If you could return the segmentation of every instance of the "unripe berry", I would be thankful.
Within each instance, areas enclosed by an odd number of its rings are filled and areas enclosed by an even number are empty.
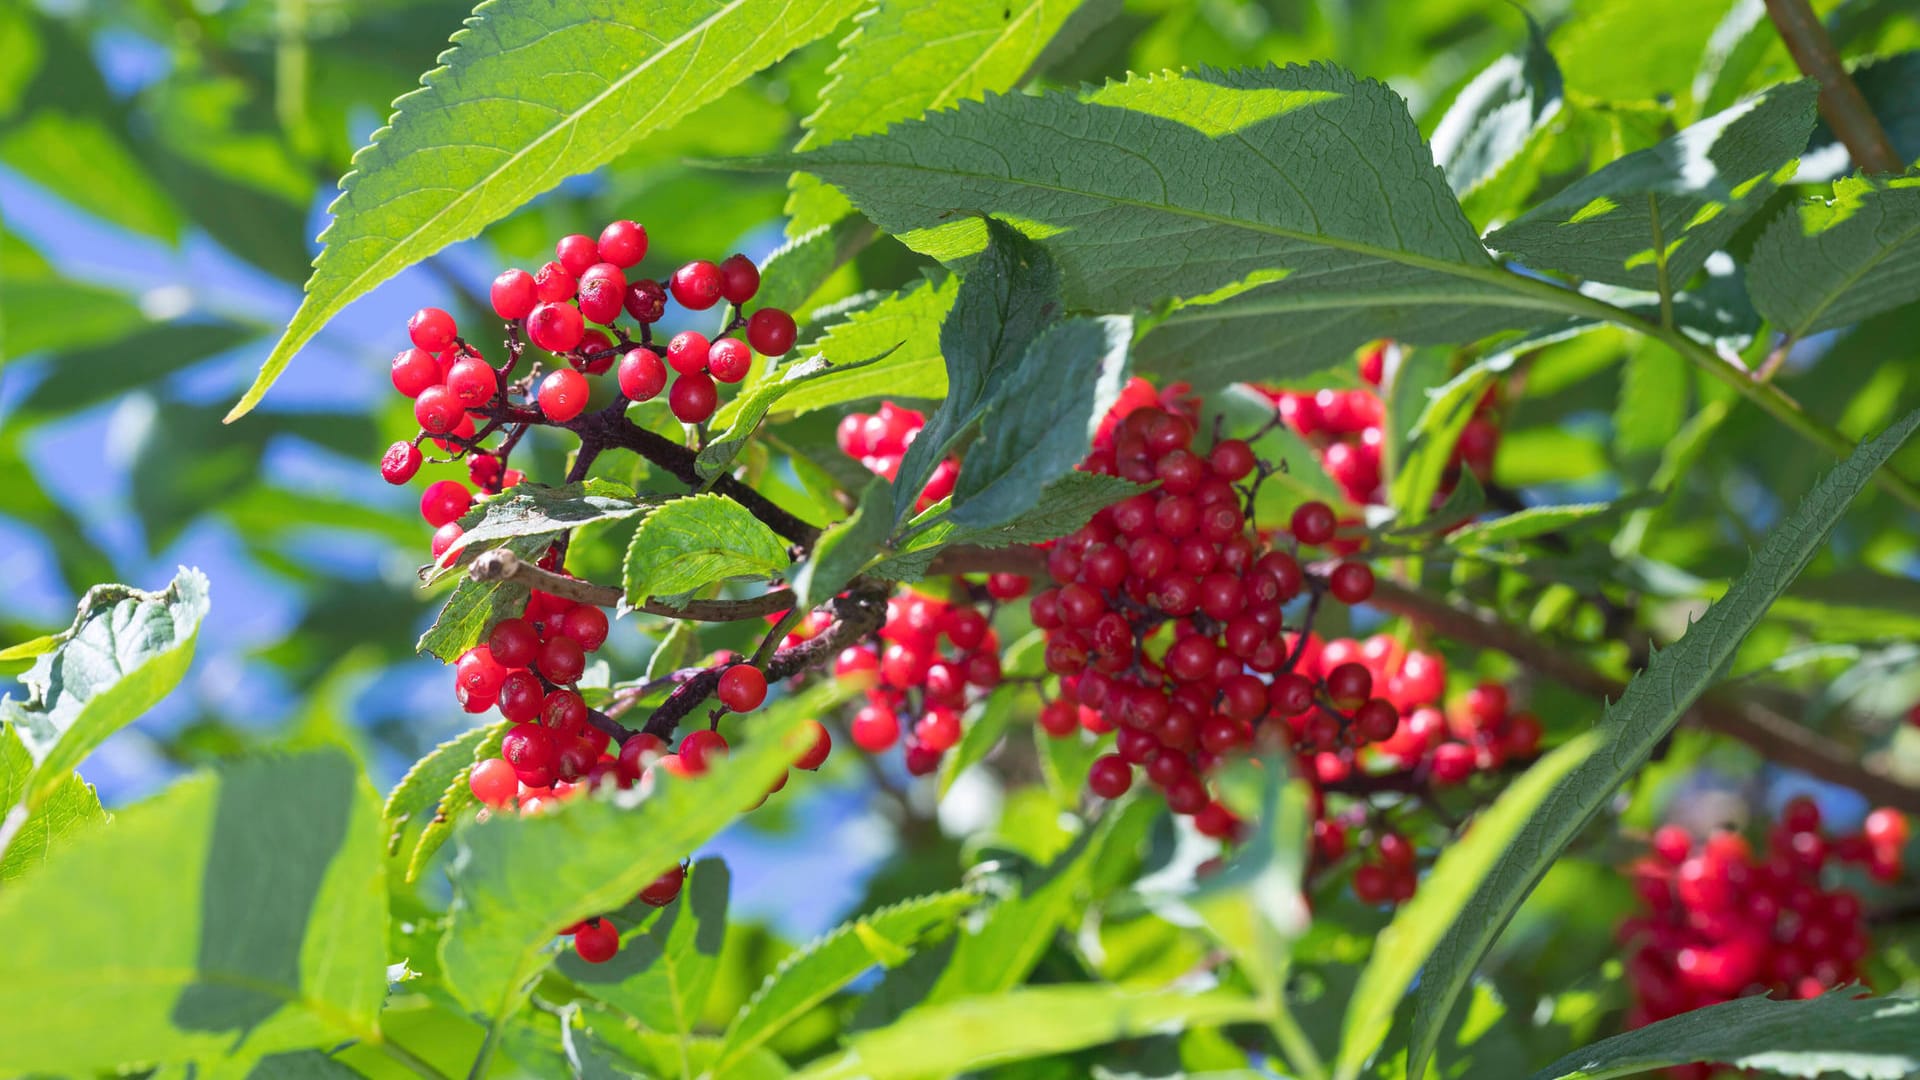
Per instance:
[[[735,338],[726,337],[712,343],[707,358],[707,367],[716,380],[727,383],[737,383],[744,379],[751,369],[752,355],[746,344]]]
[[[497,394],[498,384],[496,371],[483,360],[475,356],[467,356],[455,362],[449,370],[446,384],[449,392],[463,407],[474,408],[486,405]]]
[[[726,707],[736,712],[750,712],[760,707],[767,695],[767,681],[760,669],[750,664],[732,665],[723,672],[718,683],[717,696]]]
[[[495,757],[478,763],[469,771],[468,780],[470,791],[482,803],[490,807],[499,808],[512,800],[517,793],[519,782],[512,765],[503,759]]]
[[[749,318],[747,327],[748,341],[755,351],[767,356],[781,356],[791,349],[797,336],[797,329],[791,314],[776,308],[761,308]]]
[[[422,461],[422,455],[418,447],[410,441],[401,440],[391,445],[383,456],[380,465],[381,475],[388,483],[398,485],[407,483],[417,473]]]
[[[608,224],[599,235],[596,247],[598,259],[621,268],[631,267],[644,259],[648,246],[648,237],[644,227],[631,220],[622,219]]]
[[[416,347],[436,354],[451,345],[458,331],[453,318],[444,310],[429,307],[418,310],[407,322],[410,339]]]
[[[473,496],[465,486],[454,480],[439,480],[429,485],[423,492],[420,504],[421,514],[428,523],[436,527],[455,521],[467,513],[471,506]]]
[[[642,279],[628,285],[624,298],[624,305],[629,315],[641,323],[651,324],[660,320],[664,313],[666,291],[660,283],[651,279]]]
[[[606,918],[596,918],[581,925],[573,935],[573,947],[580,959],[591,964],[605,963],[619,952],[619,930]]]
[[[675,335],[668,343],[666,355],[667,364],[680,374],[690,374],[704,370],[708,362],[711,347],[706,336],[700,332],[689,330]]]
[[[564,423],[576,418],[586,407],[591,390],[586,377],[570,368],[561,368],[553,371],[543,379],[539,387],[537,398],[543,413],[553,422]]]
[[[697,371],[679,376],[669,391],[668,400],[671,412],[683,423],[695,424],[704,422],[713,415],[717,407],[717,388],[712,378],[703,372]]]
[[[635,402],[647,401],[657,396],[666,385],[667,371],[658,354],[645,347],[636,347],[625,354],[618,367],[617,378],[623,395]]]
[[[438,361],[428,352],[419,348],[410,348],[399,353],[392,359],[390,373],[392,382],[397,391],[410,398],[417,398],[421,392],[442,382],[441,370]]]
[[[690,310],[705,310],[714,306],[721,298],[721,276],[719,268],[711,262],[704,260],[697,260],[680,267],[672,276],[669,287],[675,300]]]
[[[490,291],[490,299],[495,312],[501,319],[516,320],[526,317],[538,302],[534,277],[523,270],[515,268],[504,271],[494,279]]]
[[[815,720],[810,720],[805,724],[811,734],[812,740],[807,749],[795,763],[795,767],[810,771],[818,769],[829,756],[832,745],[831,736],[825,727]]]
[[[585,331],[584,319],[579,308],[564,302],[548,302],[537,305],[527,318],[526,324],[529,338],[538,347],[552,353],[563,353],[578,347]]]
[[[466,417],[465,411],[458,401],[444,385],[437,383],[424,389],[415,400],[414,411],[415,418],[422,430],[434,435],[444,435],[455,432]]]

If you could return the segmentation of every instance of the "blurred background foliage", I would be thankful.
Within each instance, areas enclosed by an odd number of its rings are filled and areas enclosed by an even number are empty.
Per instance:
[[[78,595],[94,581],[160,586],[179,563],[202,566],[214,581],[214,606],[187,682],[163,707],[95,753],[86,772],[110,807],[138,798],[193,765],[290,740],[347,741],[387,786],[422,752],[466,727],[441,664],[412,651],[439,598],[417,587],[427,541],[411,493],[382,483],[373,464],[381,447],[415,429],[407,403],[388,390],[387,366],[410,312],[429,303],[477,319],[484,286],[503,265],[537,266],[555,237],[628,216],[649,224],[662,262],[742,251],[761,259],[784,241],[784,178],[716,172],[688,162],[790,148],[819,98],[840,33],[804,49],[589,176],[577,177],[486,231],[391,279],[327,326],[253,415],[220,424],[295,307],[337,179],[468,12],[442,0],[19,0],[0,6],[0,572],[0,643],[65,626]],[[1506,0],[1092,0],[1041,62],[1032,85],[1072,85],[1176,66],[1334,61],[1394,86],[1429,132],[1460,87],[1494,58],[1525,46],[1526,18]],[[775,804],[728,835],[737,909],[764,917],[789,938],[818,931],[855,905],[948,883],[961,834],[1044,862],[1066,839],[1052,795],[964,782],[936,814],[926,791],[875,798],[901,778],[842,755],[805,797]],[[1478,226],[1793,70],[1772,35],[1720,40],[1758,0],[1642,1],[1531,2],[1565,76],[1566,108],[1525,189],[1468,205]],[[1604,330],[1535,353],[1510,377],[1499,482],[1533,500],[1604,499],[1645,481],[1682,424],[1726,395],[1627,335]],[[1919,690],[1909,644],[1920,624],[1917,539],[1890,499],[1864,501],[1817,569],[1747,647],[1743,668],[1790,663],[1824,711],[1849,700],[1877,753]],[[1829,462],[1752,409],[1733,409],[1670,500],[1614,551],[1657,592],[1736,573],[1759,535]],[[1780,377],[1794,396],[1857,439],[1920,403],[1920,311],[1912,307],[1798,347]],[[1567,859],[1529,906],[1561,917],[1517,924],[1505,944],[1547,959],[1528,976],[1544,987],[1591,980],[1618,906],[1589,902],[1618,883],[1603,862]],[[1820,3],[1846,56],[1858,60],[1920,48],[1920,13],[1909,0]],[[870,244],[806,303],[809,311],[912,281],[931,266],[892,240]],[[1142,919],[1144,938],[1130,945],[1125,924],[1108,929],[1112,976],[1159,980],[1182,959]],[[1566,596],[1537,584],[1580,580],[1571,555],[1506,588],[1514,618],[1558,622]],[[831,416],[819,413],[772,428],[773,442],[851,483],[848,463],[831,449]],[[1904,68],[1881,68],[1888,122],[1909,161],[1920,155],[1920,107]],[[1380,915],[1335,899],[1345,918],[1315,923],[1327,957],[1358,950]],[[1728,750],[1685,737],[1644,790],[1693,783],[1693,765]],[[637,672],[657,644],[624,619],[608,647],[616,671]],[[1591,720],[1591,706],[1542,687],[1535,707],[1562,730]],[[760,931],[740,931],[741,972],[759,970],[771,948]],[[1806,625],[1824,626],[1824,652],[1802,656]],[[813,885],[800,897],[777,883],[799,872]],[[537,475],[556,475],[561,447],[550,445]],[[593,568],[590,536],[574,569]],[[1588,574],[1612,564],[1598,547]],[[1899,467],[1920,474],[1915,447]]]

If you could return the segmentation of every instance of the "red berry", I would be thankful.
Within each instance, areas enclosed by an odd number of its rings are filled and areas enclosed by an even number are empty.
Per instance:
[[[606,918],[597,918],[582,924],[573,935],[573,947],[580,959],[591,964],[605,963],[619,952],[619,930]]]
[[[600,262],[593,265],[579,278],[577,286],[577,300],[581,314],[586,320],[603,325],[612,324],[623,311],[623,302],[626,286],[624,275],[619,267],[607,262]]]
[[[868,753],[880,753],[892,747],[899,738],[899,727],[897,715],[891,710],[878,705],[869,705],[860,709],[855,715],[850,726],[851,737],[857,747]]]
[[[493,308],[500,319],[517,320],[526,317],[538,302],[534,277],[525,271],[516,268],[504,271],[494,279],[490,291],[490,297]]]
[[[723,298],[736,305],[744,304],[753,298],[760,284],[761,276],[753,261],[742,254],[734,254],[721,262],[718,268],[720,275],[720,293]]]
[[[642,261],[648,249],[648,238],[644,227],[630,220],[623,219],[610,223],[601,232],[596,245],[598,259],[622,268],[630,267]]]
[[[697,331],[683,331],[672,338],[668,343],[666,357],[668,365],[681,374],[689,374],[703,371],[709,362],[710,345],[707,336]]]
[[[760,669],[750,664],[732,665],[722,673],[718,684],[717,695],[723,704],[735,712],[750,712],[760,707],[767,695],[767,681]]]
[[[429,307],[418,310],[408,321],[407,325],[410,339],[416,347],[434,353],[442,351],[452,344],[457,333],[457,329],[453,318],[443,310]]]
[[[1303,504],[1294,510],[1289,527],[1300,544],[1321,545],[1333,538],[1337,524],[1337,520],[1331,508],[1318,501]]]
[[[585,661],[584,651],[578,643],[562,635],[553,635],[544,642],[535,665],[542,675],[552,682],[563,685],[574,683],[584,671]]]
[[[495,625],[489,635],[487,644],[493,658],[508,668],[523,668],[531,665],[539,654],[540,640],[538,633],[529,621],[521,618],[507,618]]]
[[[624,355],[618,367],[617,377],[622,393],[632,401],[640,402],[651,400],[664,389],[667,381],[667,371],[658,354],[645,347],[636,347]]]
[[[575,349],[580,343],[585,331],[584,319],[579,308],[564,302],[547,302],[536,306],[526,321],[528,336],[537,347],[553,353],[563,353]]]
[[[570,368],[559,368],[550,373],[540,384],[537,397],[543,413],[552,421],[564,423],[577,417],[586,407],[591,389],[586,377]]]
[[[1366,904],[1378,904],[1390,900],[1393,892],[1391,875],[1386,868],[1377,864],[1369,863],[1361,865],[1356,871],[1353,880],[1353,887],[1356,898]]]
[[[683,737],[678,752],[690,775],[701,775],[709,771],[714,764],[728,753],[729,747],[725,739],[716,732],[709,730],[696,730]]]
[[[455,362],[449,370],[446,385],[453,397],[463,406],[470,408],[483,406],[493,399],[499,387],[495,370],[483,360],[474,356],[467,356]]]
[[[567,611],[559,621],[558,632],[577,643],[586,652],[596,651],[606,640],[609,630],[609,622],[604,610],[592,604],[580,604]]]
[[[423,491],[420,507],[423,518],[430,524],[436,527],[455,521],[466,514],[472,503],[471,493],[464,485],[452,480],[440,480],[431,484]]]
[[[496,699],[508,672],[507,668],[493,657],[488,646],[479,645],[465,651],[456,661],[456,682],[459,689],[472,697],[489,701]]]
[[[645,903],[654,907],[662,907],[672,902],[680,893],[685,877],[685,870],[683,866],[678,865],[663,874],[639,893],[638,898]]]
[[[1358,663],[1346,662],[1333,667],[1325,677],[1326,692],[1335,705],[1344,711],[1353,711],[1366,702],[1372,690],[1372,676],[1366,667]]]
[[[559,752],[558,742],[551,731],[536,724],[522,722],[517,724],[503,737],[501,755],[513,768],[519,780],[530,787],[548,787],[556,777]]]
[[[434,435],[444,435],[456,431],[466,416],[461,404],[444,385],[437,383],[422,390],[415,400],[414,415],[422,430]]]
[[[599,255],[597,245],[593,239],[581,234],[573,234],[562,237],[556,244],[556,257],[569,274],[577,278],[598,261]]]
[[[1472,775],[1475,767],[1475,755],[1472,748],[1462,743],[1446,742],[1434,749],[1431,762],[1433,779],[1440,784],[1460,783]]]
[[[958,743],[961,733],[961,725],[958,713],[949,708],[935,707],[930,709],[915,726],[914,735],[919,746],[937,753],[942,753]]]
[[[544,303],[555,303],[570,299],[575,295],[577,285],[575,275],[564,268],[560,262],[552,261],[542,266],[534,275],[536,299]]]
[[[502,758],[490,758],[476,764],[469,772],[468,780],[470,791],[479,801],[488,806],[498,808],[510,801],[517,793],[519,782],[512,765]]]
[[[383,456],[380,465],[381,476],[389,483],[397,485],[406,483],[417,473],[422,461],[422,453],[412,442],[403,440],[392,444]]]
[[[722,277],[719,268],[710,261],[697,260],[686,264],[674,272],[669,284],[674,299],[689,310],[705,310],[714,306],[721,298]]]
[[[727,337],[712,343],[707,360],[708,369],[715,379],[727,383],[737,383],[744,379],[751,369],[752,355],[746,344],[735,338]]]
[[[510,671],[503,683],[498,696],[497,705],[502,715],[517,723],[533,721],[541,715],[546,693],[539,680],[532,672],[524,669]]]
[[[1906,843],[1910,835],[1910,824],[1904,813],[1892,808],[1878,808],[1868,813],[1863,826],[1863,835],[1874,848],[1897,853]]]
[[[676,418],[687,424],[703,423],[713,415],[717,407],[717,388],[712,378],[703,372],[695,372],[680,375],[669,391],[668,399],[670,408]]]
[[[629,737],[621,746],[617,760],[617,767],[620,775],[630,782],[637,781],[649,765],[665,754],[666,745],[659,737],[641,731]]]
[[[417,398],[421,392],[442,382],[441,370],[438,361],[427,351],[417,348],[410,348],[399,353],[392,359],[390,372],[392,383],[399,392],[410,398]]]
[[[767,356],[781,356],[791,349],[797,336],[797,329],[791,314],[776,308],[761,308],[749,318],[747,327],[748,341],[755,351]]]
[[[818,769],[829,756],[832,744],[831,736],[825,727],[815,720],[808,720],[806,726],[811,731],[812,742],[795,764],[797,768],[810,771]]]
[[[1334,568],[1329,577],[1329,588],[1335,598],[1348,605],[1361,604],[1371,597],[1374,587],[1374,576],[1370,568],[1363,563],[1343,562]]]
[[[1133,768],[1118,754],[1106,754],[1095,759],[1090,767],[1088,779],[1088,787],[1095,795],[1109,800],[1119,798],[1129,790],[1133,781]]]
[[[663,316],[667,291],[658,282],[648,278],[628,284],[624,299],[624,305],[629,315],[641,323],[650,324],[657,322]]]

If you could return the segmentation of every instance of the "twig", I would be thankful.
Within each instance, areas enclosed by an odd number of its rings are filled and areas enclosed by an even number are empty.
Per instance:
[[[1767,12],[1801,72],[1818,82],[1820,114],[1848,151],[1854,166],[1869,174],[1893,174],[1903,172],[1906,166],[1894,149],[1886,133],[1846,69],[1827,32],[1806,0],[1766,0]]]

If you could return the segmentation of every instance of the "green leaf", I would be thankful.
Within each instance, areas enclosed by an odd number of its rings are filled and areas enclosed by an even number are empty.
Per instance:
[[[1792,174],[1794,161],[1805,145],[1814,120],[1816,87],[1805,80],[1784,84],[1689,127],[1653,147],[1623,157],[1570,186],[1486,238],[1490,247],[1535,269],[1561,271],[1586,279],[1671,295],[1704,266],[1709,255],[1723,246]]]
[[[188,779],[51,854],[43,868],[0,889],[0,930],[10,942],[0,1005],[10,1030],[33,1035],[0,1040],[0,1072],[76,1074],[136,1065],[218,1060],[242,1047],[250,1055],[378,1037],[376,1018],[386,991],[385,926],[377,799],[346,754],[325,751],[294,757],[261,758]],[[86,933],[48,933],[55,926],[86,927]]]
[[[863,570],[885,544],[891,532],[892,487],[883,477],[875,476],[868,484],[853,515],[824,532],[805,561],[801,563],[792,576],[792,584],[800,609],[812,610],[836,595]]]
[[[662,909],[648,910],[646,919],[623,934],[621,951],[604,964],[589,964],[568,951],[557,966],[578,988],[656,1031],[684,1037],[693,1033],[719,970],[720,951],[724,939],[731,877],[723,861],[712,857],[692,864],[678,900]]]
[[[817,356],[780,368],[776,377],[760,381],[732,403],[725,418],[728,426],[697,454],[695,471],[703,481],[710,482],[727,472],[736,456],[773,406],[788,393],[799,386],[842,370],[857,370],[883,362],[891,348],[878,355],[837,365],[823,356]]]
[[[1102,474],[1072,471],[1049,483],[1033,508],[1010,522],[983,528],[960,528],[948,518],[937,521],[905,543],[901,550],[871,567],[874,574],[894,580],[915,580],[923,576],[934,555],[944,547],[960,544],[997,548],[1042,543],[1072,533],[1086,524],[1100,509],[1150,488]],[[938,514],[938,507],[928,509],[927,514]]]
[[[72,771],[25,818],[0,859],[0,887],[43,864],[57,847],[62,847],[84,831],[107,820],[94,788]],[[14,807],[21,800],[34,770],[31,757],[10,726],[0,728],[0,806]]]
[[[1094,436],[1128,376],[1133,322],[1123,315],[1094,318],[1077,318],[1050,326],[1034,339],[1017,367],[1007,374],[986,403],[978,437],[965,454],[948,516],[958,526],[977,530],[1011,523],[1040,505],[1044,488],[1071,473],[1086,458]]]
[[[647,516],[635,532],[626,556],[624,578],[627,601],[637,606],[654,597],[664,597],[691,592],[706,585],[732,578],[764,578],[784,571],[789,564],[785,543],[752,513],[733,500],[714,494],[697,494],[670,501]]]
[[[1470,896],[1484,883],[1517,835],[1571,771],[1592,757],[1601,739],[1588,730],[1546,755],[1503,791],[1494,804],[1474,819],[1473,827],[1462,838],[1446,846],[1415,897],[1397,910],[1392,922],[1376,937],[1370,960],[1362,971],[1346,1010],[1336,1065],[1339,1078],[1356,1078],[1387,1035],[1397,1009],[1443,936],[1460,918]]]
[[[950,275],[935,281],[922,281],[889,296],[835,324],[805,352],[810,357],[874,356],[886,352],[884,359],[870,366],[835,369],[834,373],[789,392],[782,400],[782,411],[798,414],[871,398],[938,399],[947,395],[947,379],[941,357],[938,327],[955,302],[961,279]]]
[[[1061,1054],[1128,1038],[1184,1028],[1257,1021],[1264,1017],[1258,1002],[1223,990],[1190,995],[1176,992],[1144,993],[1101,985],[1066,985],[1030,988],[914,1009],[890,1026],[847,1038],[847,1049],[795,1075],[801,1080],[911,1080],[932,1075],[952,1075],[1026,1059]]]
[[[6,343],[6,359],[16,359],[37,353],[88,348],[119,342],[148,324],[134,300],[118,291],[61,276],[34,250],[0,224],[0,275],[6,278],[7,288],[0,292],[0,339]],[[46,318],[45,313],[68,303],[89,313],[84,319]],[[112,358],[116,364],[141,364],[146,358],[136,350],[132,356],[124,349]],[[47,383],[67,385],[66,368],[61,365],[48,374]],[[113,395],[114,387],[95,377],[84,381],[99,389],[101,398]],[[43,393],[44,384],[28,396],[29,401]]]
[[[754,738],[705,775],[686,779],[660,777],[652,793],[622,791],[571,800],[552,813],[526,818],[504,815],[456,831],[457,854],[451,870],[454,892],[449,925],[440,947],[440,960],[454,994],[467,1006],[498,1023],[514,1009],[532,978],[553,958],[549,946],[560,929],[579,920],[622,908],[642,889],[745,812],[804,749],[803,716],[791,711],[763,718],[754,728]]]
[[[1391,500],[1396,512],[1396,521],[1403,526],[1420,523],[1428,517],[1455,447],[1487,387],[1505,365],[1493,357],[1471,365],[1442,386],[1428,392],[1427,401],[1405,437],[1406,452],[1389,484]]]
[[[1656,655],[1598,722],[1594,751],[1557,783],[1541,804],[1548,809],[1527,821],[1461,909],[1462,914],[1435,949],[1415,992],[1409,1076],[1421,1076],[1440,1036],[1440,1028],[1488,948],[1551,863],[1676,724],[1680,716],[1726,669],[1742,640],[1818,552],[1850,503],[1920,423],[1917,411],[1859,449],[1823,479],[1792,516],[1771,531],[1746,572],[1674,645]]]
[[[434,622],[418,641],[417,651],[432,655],[447,663],[453,663],[461,653],[479,643],[496,622],[523,614],[531,589],[518,577],[501,581],[479,581],[462,576]],[[550,545],[556,534],[547,533],[511,537],[498,546],[512,551],[524,561],[535,561]]]
[[[52,101],[0,132],[0,162],[76,207],[114,225],[171,242],[177,241],[183,224],[182,215],[126,141],[119,124],[105,117],[73,109]]]
[[[244,397],[227,416],[234,420],[253,409],[299,349],[344,306],[408,266],[472,235],[570,176],[596,168],[799,47],[825,34],[860,7],[860,0],[640,0],[612,7],[589,0],[558,0],[533,7],[483,1],[418,89],[396,100],[392,118],[354,158],[354,169],[344,177],[304,301]]]
[[[1461,341],[1546,321],[1567,303],[1551,286],[1504,272],[1488,257],[1399,98],[1385,87],[1328,66],[1167,74],[1068,93],[993,97],[895,126],[885,137],[861,137],[758,164],[811,171],[846,191],[863,212],[911,247],[949,262],[972,256],[987,242],[981,219],[954,210],[988,210],[1044,241],[1062,269],[1067,306],[1100,312],[1127,311],[1174,296],[1184,300],[1138,347],[1141,367],[1207,388],[1242,379],[1272,381],[1311,372],[1384,335],[1412,343]]]
[[[1439,121],[1431,140],[1434,158],[1444,172],[1453,191],[1463,197],[1490,181],[1524,152],[1560,112],[1563,104],[1561,74],[1538,24],[1525,12],[1529,43],[1524,53],[1503,55],[1468,82]]]
[[[501,545],[497,542],[533,536],[550,541],[568,530],[598,522],[622,520],[650,510],[662,503],[659,499],[636,499],[631,488],[610,480],[592,478],[581,482],[553,488],[528,481],[485,501],[460,519],[463,530],[459,547],[450,550],[440,561],[441,572],[457,563],[464,564],[485,551]]]
[[[31,668],[18,679],[27,689],[27,699],[0,698],[0,720],[10,725],[36,764],[36,770],[0,830],[0,849],[6,848],[5,836],[29,813],[61,787],[81,760],[105,739],[159,703],[179,682],[191,661],[199,627],[208,610],[208,582],[202,571],[182,567],[165,590],[153,594],[122,585],[96,585],[83,596],[75,622],[58,637],[58,648],[38,656]]]
[[[795,236],[768,256],[760,267],[760,286],[754,298],[756,306],[778,307],[800,316],[806,303],[836,270],[870,241],[874,233],[871,225],[855,217],[847,217],[828,225],[824,224]]]
[[[1018,369],[1027,352],[1061,316],[1060,273],[1046,249],[1000,220],[985,219],[986,249],[965,275],[952,308],[940,328],[940,346],[947,372],[947,395],[904,454],[895,478],[894,524],[909,516],[930,475],[958,439],[995,400],[1006,378]]]
[[[1794,1077],[1845,1076],[1864,1080],[1900,1080],[1920,1070],[1920,1002],[1907,998],[1854,997],[1855,989],[1841,989],[1810,1000],[1776,1001],[1758,995],[1695,1010],[1609,1038],[1566,1056],[1533,1076],[1533,1080],[1599,1080],[1636,1075],[1659,1068],[1698,1062],[1718,1063],[1735,1070],[1759,1070]]]
[[[1613,451],[1623,473],[1642,483],[1649,479],[1659,457],[1687,419],[1692,373],[1687,361],[1662,343],[1642,340],[1628,357],[1622,375],[1619,397],[1613,412]]]
[[[481,805],[472,791],[468,781],[473,767],[483,761],[499,755],[505,735],[511,728],[511,723],[501,722],[482,727],[486,734],[473,748],[468,759],[443,787],[432,817],[425,822],[413,845],[405,869],[404,880],[410,883],[417,880],[431,858],[452,835],[457,825]]]
[[[877,964],[887,964],[887,950],[911,950],[926,936],[955,922],[961,914],[979,902],[978,893],[962,889],[913,898],[845,922],[787,956],[747,1002],[725,1032],[723,1047],[712,1066],[715,1076],[726,1076],[726,1068],[763,1044]]]
[[[1763,233],[1747,266],[1747,284],[1755,306],[1776,329],[1795,338],[1859,321],[1920,299],[1920,174],[1891,179],[1845,178],[1835,182],[1832,200],[1817,200],[1786,209]]]
[[[1014,702],[1019,693],[1018,685],[1002,684],[993,691],[965,725],[960,742],[941,758],[939,777],[939,796],[945,798],[956,778],[972,766],[981,762],[1000,743],[1014,715]]]
[[[1630,511],[1659,503],[1664,498],[1659,492],[1631,496],[1610,502],[1556,505],[1533,507],[1487,521],[1474,522],[1447,536],[1448,546],[1463,550],[1482,548],[1518,540],[1528,539],[1624,514]]]
[[[490,740],[498,742],[505,721],[474,727],[440,744],[416,761],[389,794],[383,808],[383,820],[387,829],[387,852],[390,857],[407,848],[405,840],[410,836],[418,838],[435,816],[449,787],[457,780],[464,782],[480,747]]]

